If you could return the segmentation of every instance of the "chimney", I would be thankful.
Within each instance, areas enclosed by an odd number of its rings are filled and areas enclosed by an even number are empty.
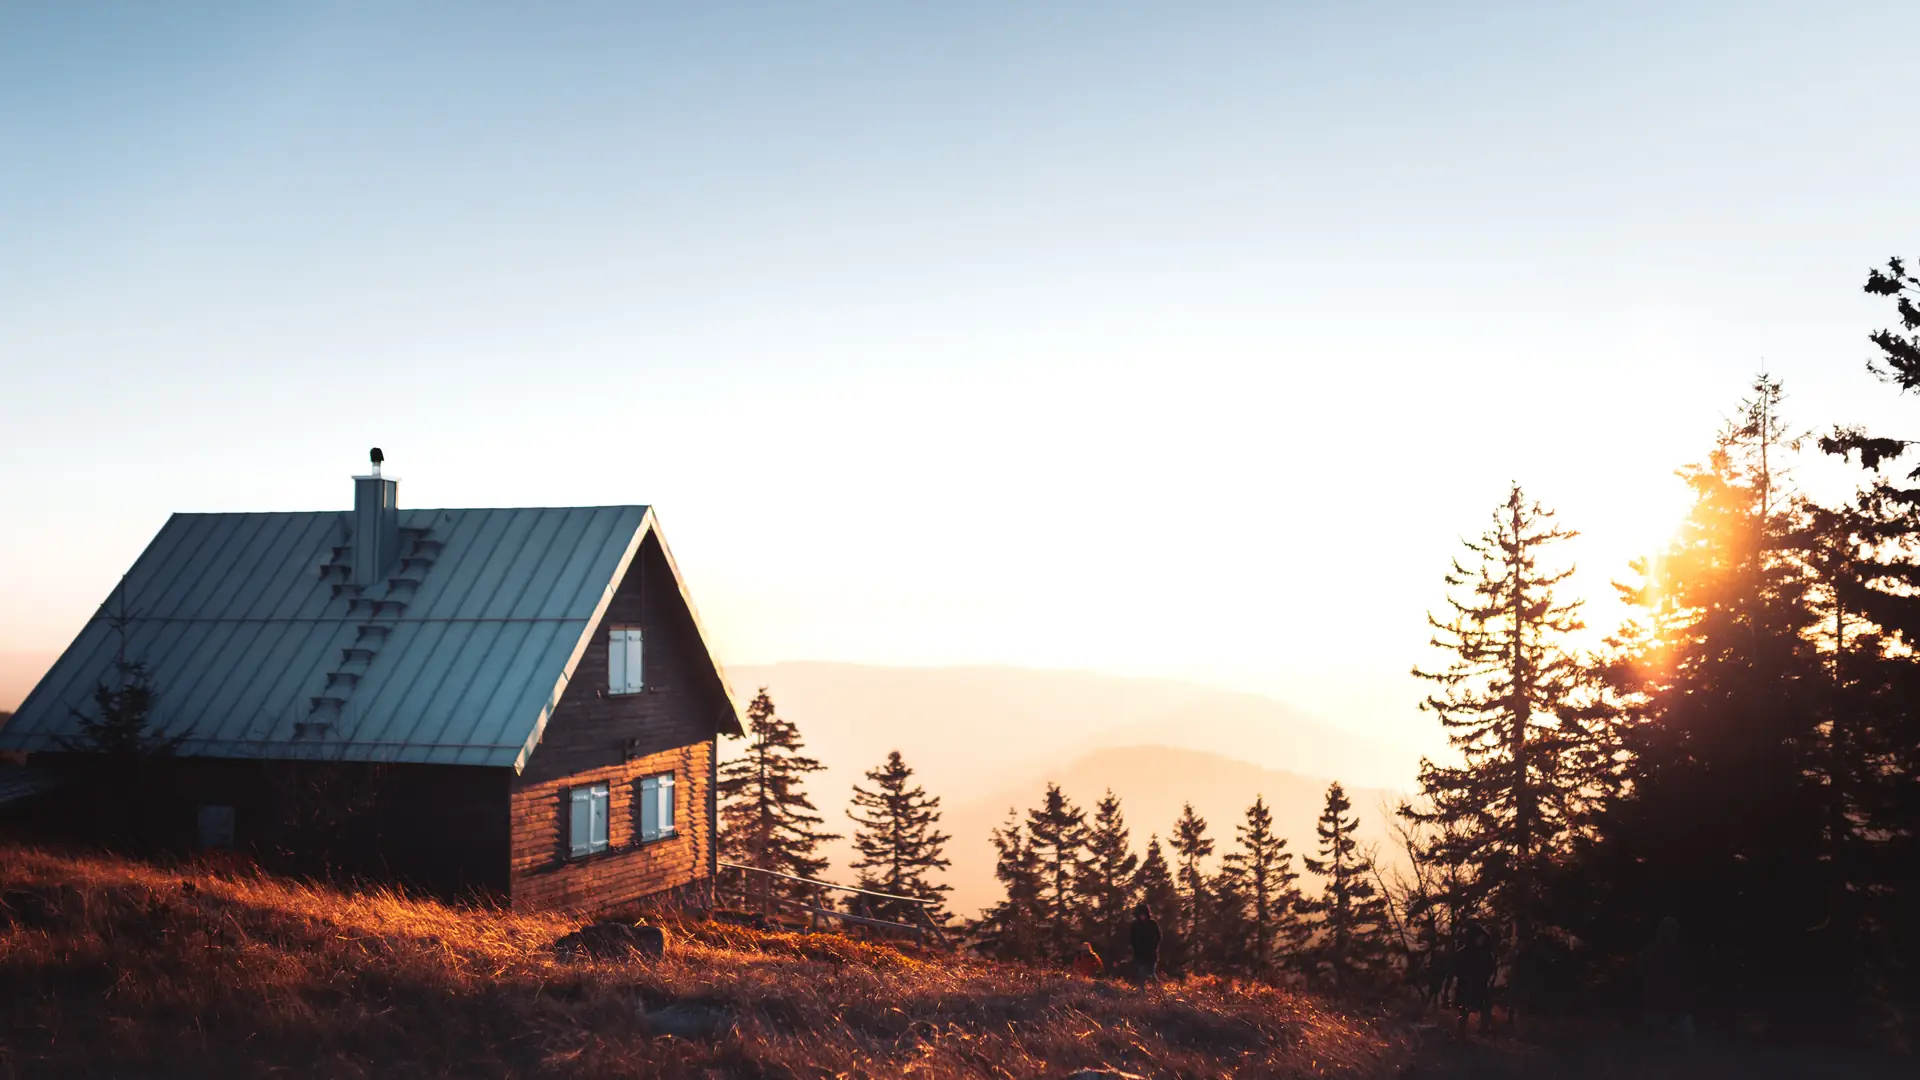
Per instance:
[[[372,474],[354,477],[355,499],[353,522],[353,583],[364,587],[373,585],[384,577],[399,555],[399,537],[397,499],[397,479],[381,476],[383,453],[377,446],[370,451]]]

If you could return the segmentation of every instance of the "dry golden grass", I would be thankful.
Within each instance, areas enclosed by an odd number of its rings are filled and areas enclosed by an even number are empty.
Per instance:
[[[181,1077],[296,1076],[1003,1077],[1059,1076],[1097,1065],[1162,1077],[1386,1076],[1404,1064],[1408,1047],[1392,1035],[1287,992],[1200,980],[1148,991],[1041,970],[904,951],[832,936],[765,933],[708,923],[671,922],[665,958],[616,962],[559,962],[549,946],[578,922],[561,915],[463,909],[382,892],[348,893],[242,872],[165,868],[118,859],[0,846],[0,891],[12,896],[13,917],[0,912],[0,1077],[58,1075]]]

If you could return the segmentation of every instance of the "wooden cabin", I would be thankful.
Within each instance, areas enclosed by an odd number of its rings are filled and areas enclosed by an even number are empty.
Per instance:
[[[717,737],[741,734],[740,713],[649,506],[401,510],[394,478],[381,476],[377,451],[372,474],[356,477],[353,509],[299,513],[175,514],[0,732],[0,746],[77,779],[37,813],[85,825],[88,800],[112,796],[80,781],[102,760],[77,744],[76,710],[90,716],[95,691],[141,670],[155,692],[148,730],[176,744],[168,757],[140,757],[143,834],[164,848],[250,848],[410,883],[443,895],[482,895],[520,906],[602,909],[677,890],[700,896],[715,877]]]

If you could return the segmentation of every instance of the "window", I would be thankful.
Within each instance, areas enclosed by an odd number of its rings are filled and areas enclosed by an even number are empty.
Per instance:
[[[609,787],[605,782],[574,787],[570,791],[570,810],[569,843],[570,857],[578,858],[608,849]]]
[[[609,692],[613,694],[628,694],[641,692],[643,688],[642,633],[639,628],[621,628],[610,631],[608,651],[609,661]]]
[[[639,782],[640,837],[643,842],[670,837],[675,833],[675,786],[673,774],[667,773],[643,778]]]
[[[210,849],[229,849],[234,847],[235,825],[235,808],[229,805],[200,804],[198,808],[198,839],[200,847]]]

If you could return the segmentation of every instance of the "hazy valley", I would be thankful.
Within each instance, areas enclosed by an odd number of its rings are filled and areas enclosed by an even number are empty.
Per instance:
[[[1169,680],[1127,678],[1084,672],[1003,667],[897,668],[809,662],[730,668],[735,690],[744,700],[764,684],[783,715],[798,723],[810,753],[827,767],[810,779],[809,789],[834,831],[848,830],[844,810],[851,787],[892,749],[899,749],[930,792],[943,798],[954,909],[969,916],[998,895],[988,834],[1012,805],[1023,810],[1037,802],[1046,782],[1057,782],[1085,809],[1110,786],[1121,798],[1138,846],[1154,831],[1165,837],[1183,802],[1191,800],[1219,840],[1231,841],[1233,824],[1256,796],[1265,795],[1292,850],[1310,849],[1313,824],[1329,779],[1346,783],[1368,839],[1381,835],[1379,807],[1390,791],[1409,786],[1416,763],[1412,754],[1330,726],[1270,698]],[[852,849],[845,839],[828,846],[835,876],[843,876]]]

